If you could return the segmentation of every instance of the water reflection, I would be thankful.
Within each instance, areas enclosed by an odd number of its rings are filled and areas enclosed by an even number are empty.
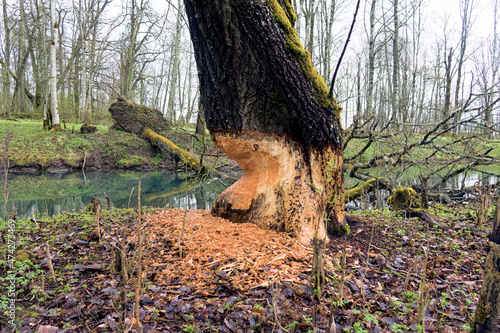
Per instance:
[[[24,217],[55,215],[64,212],[79,212],[85,210],[91,199],[95,194],[99,197],[103,206],[107,205],[105,193],[109,196],[111,207],[124,208],[130,207],[137,208],[137,191],[138,181],[141,180],[141,202],[143,206],[158,207],[198,209],[210,209],[214,200],[226,188],[219,180],[202,182],[198,179],[191,179],[185,180],[170,172],[155,171],[151,172],[118,172],[97,172],[87,173],[85,178],[81,173],[63,174],[19,175],[9,175],[8,182],[8,199],[7,210],[9,214],[17,205],[17,215]],[[500,178],[477,172],[468,172],[459,175],[446,182],[442,189],[459,189],[463,186],[471,186],[478,182],[494,184],[498,182]],[[404,177],[400,179],[400,185],[420,185],[417,173],[406,172]],[[346,187],[359,186],[359,181],[346,178]],[[0,195],[0,218],[4,217],[4,209],[3,196]],[[378,169],[371,174],[384,177]],[[429,185],[440,180],[438,178],[429,179]]]
[[[500,181],[500,177],[495,176],[488,172],[467,171],[451,178],[438,187],[444,190],[460,190],[460,189],[473,186],[478,183],[485,184],[496,184]],[[421,186],[420,176],[423,173],[417,168],[411,167],[403,171],[399,177],[400,178],[395,179],[395,184],[402,186]],[[391,175],[387,175],[385,168],[375,168],[364,171],[374,177],[382,177],[388,179],[392,179],[395,175],[400,173],[400,170],[391,170]],[[345,174],[346,184],[346,188],[350,188],[361,185],[363,182],[353,178],[349,178],[347,174]],[[442,176],[435,174],[428,180],[428,186],[431,187],[442,182]],[[492,173],[498,172],[495,168]],[[453,172],[453,169],[448,171]],[[493,167],[499,167],[494,165],[493,165]]]
[[[487,184],[495,184],[500,181],[499,177],[489,175],[485,175],[481,173],[475,172],[467,172],[469,173],[460,174],[454,177],[447,181],[444,187],[446,188],[455,189],[465,188],[473,186],[478,183]]]
[[[97,172],[87,173],[85,178],[81,173],[63,174],[21,175],[9,175],[8,182],[8,199],[7,210],[9,214],[17,205],[17,215],[23,217],[55,215],[64,212],[79,212],[85,210],[91,199],[95,194],[99,197],[103,206],[107,205],[105,193],[109,196],[111,207],[123,208],[132,207],[137,208],[137,189],[139,180],[141,180],[141,202],[142,206],[199,209],[210,209],[214,200],[226,187],[219,181],[207,181],[201,182],[200,179],[189,178],[185,180],[170,172],[136,172]],[[2,195],[0,205],[0,217],[4,218],[4,204]]]

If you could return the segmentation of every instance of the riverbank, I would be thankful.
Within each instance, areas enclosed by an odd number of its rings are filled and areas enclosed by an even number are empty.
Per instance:
[[[8,145],[9,171],[13,173],[64,173],[82,170],[110,170],[114,169],[147,170],[173,170],[176,165],[170,156],[164,156],[144,139],[132,134],[112,129],[106,125],[97,125],[98,132],[80,135],[81,124],[67,124],[62,132],[48,133],[42,129],[42,123],[38,121],[22,120],[0,120],[0,146],[4,146],[7,132],[11,133]],[[402,165],[414,165],[415,161],[426,160],[431,153],[432,158],[414,172],[420,174],[430,173],[439,164],[446,164],[452,159],[462,155],[479,156],[487,152],[487,158],[500,159],[500,140],[475,139],[473,146],[470,142],[455,143],[456,138],[452,136],[442,136],[436,140],[436,145],[447,147],[432,154],[432,147],[416,147],[401,157]],[[345,163],[347,167],[351,167],[356,163],[366,163],[374,156],[403,150],[409,145],[422,139],[419,135],[404,136],[402,134],[382,137],[365,149],[368,139],[351,139],[344,152]],[[187,126],[180,129],[172,129],[162,134],[180,147],[192,152],[199,157],[205,151],[204,162],[207,166],[230,169],[236,167],[235,163],[214,146],[208,134],[203,138],[194,134],[194,128]],[[4,167],[3,151],[0,149],[0,169]],[[386,169],[382,168],[377,173],[378,177]],[[496,170],[485,169],[496,174]],[[460,163],[467,163],[466,158]],[[404,167],[406,173],[411,171]]]
[[[37,121],[17,120],[0,120],[0,146],[5,147],[7,133],[10,133],[7,155],[9,160],[9,171],[13,173],[64,173],[82,170],[110,170],[115,169],[148,170],[162,169],[167,170],[173,170],[176,166],[170,155],[166,157],[150,145],[148,141],[135,135],[112,129],[108,126],[97,125],[98,131],[94,133],[80,134],[81,124],[67,124],[62,132],[48,133],[42,129],[42,123]],[[202,138],[194,134],[194,129],[189,127],[182,129],[174,129],[162,134],[182,148],[192,151],[198,156],[204,151]],[[233,163],[213,145],[207,134],[205,140],[206,148],[204,162],[211,167],[228,165],[233,168]],[[4,169],[3,149],[0,153],[0,168]]]

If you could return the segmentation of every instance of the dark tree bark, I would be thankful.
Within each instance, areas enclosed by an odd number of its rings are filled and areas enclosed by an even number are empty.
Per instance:
[[[324,219],[327,213],[337,223],[343,223],[344,189],[342,173],[342,147],[340,117],[341,109],[333,98],[329,98],[327,85],[312,65],[310,54],[302,46],[293,27],[296,16],[289,0],[220,0],[214,1],[184,0],[199,73],[201,98],[207,127],[215,144],[238,163],[244,172],[240,180],[220,195],[213,205],[212,214],[238,222],[251,222],[266,228],[289,232],[305,243],[309,242],[317,232],[318,237],[325,236]]]
[[[198,158],[189,152],[179,147],[174,143],[158,133],[166,130],[170,128],[162,113],[155,109],[152,109],[142,105],[138,105],[119,96],[119,100],[111,105],[109,109],[111,115],[115,121],[113,128],[127,132],[141,135],[149,140],[153,146],[158,147],[165,157],[169,156],[173,158],[177,169],[177,163],[181,161],[194,170],[198,172],[206,171]]]
[[[484,269],[484,277],[480,296],[470,333],[491,333],[496,332],[499,321],[500,309],[500,195],[498,198],[493,225],[489,239],[489,244],[488,253]]]
[[[113,128],[127,132],[137,134],[142,134],[143,129],[147,127],[157,132],[161,132],[169,129],[170,127],[163,115],[160,111],[146,107],[146,106],[136,104],[129,100],[125,100],[124,98],[120,97],[117,102],[112,104],[109,109],[111,115],[115,121]]]

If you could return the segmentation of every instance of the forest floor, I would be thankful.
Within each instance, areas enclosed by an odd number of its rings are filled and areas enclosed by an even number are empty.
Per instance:
[[[143,217],[143,231],[146,235],[142,277],[143,291],[140,297],[140,319],[146,332],[312,332],[315,316],[320,332],[325,332],[332,313],[336,332],[420,332],[423,328],[416,318],[423,290],[428,304],[425,311],[425,332],[466,332],[474,314],[482,282],[482,267],[486,253],[486,232],[476,232],[472,210],[463,206],[451,208],[442,206],[429,211],[438,222],[450,228],[435,228],[416,218],[407,219],[386,210],[359,212],[348,215],[350,231],[347,236],[333,239],[326,244],[324,262],[325,284],[321,294],[312,289],[312,247],[305,247],[287,235],[261,229],[251,224],[235,224],[202,210],[149,210]],[[131,210],[103,210],[100,218],[103,235],[100,243],[92,213],[64,214],[34,222],[17,220],[15,230],[17,245],[14,267],[17,297],[16,323],[18,332],[102,332],[117,331],[124,303],[126,325],[136,331],[133,309],[137,270],[130,268],[131,276],[125,287],[121,286],[119,273],[115,271],[115,251],[124,236],[129,267],[137,267],[134,256],[137,252],[137,211]],[[0,332],[7,332],[4,311],[9,301],[3,292],[0,298]],[[51,279],[44,244],[48,241],[56,280]],[[6,290],[8,281],[2,271],[1,289]],[[183,256],[179,256],[179,235],[184,228],[181,243]],[[2,244],[2,256],[8,253]],[[314,301],[318,293],[321,300]]]
[[[175,166],[174,162],[170,156],[165,157],[146,140],[133,134],[116,130],[104,125],[97,125],[98,131],[94,133],[80,134],[81,124],[65,124],[62,132],[50,133],[42,129],[42,122],[25,120],[0,120],[0,146],[5,147],[7,133],[9,133],[8,148],[9,170],[16,173],[69,172],[83,169],[90,170],[129,169],[138,170],[165,169],[172,170]],[[204,164],[212,167],[233,167],[235,164],[214,146],[208,133],[203,137],[195,134],[193,126],[187,126],[182,128],[172,129],[162,134],[180,147],[192,152],[199,158],[205,149]],[[0,149],[0,168],[3,169],[3,151]]]

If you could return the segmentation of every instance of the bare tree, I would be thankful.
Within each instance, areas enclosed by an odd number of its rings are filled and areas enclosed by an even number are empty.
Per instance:
[[[392,85],[391,96],[392,112],[396,114],[397,119],[400,120],[399,99],[399,82],[400,60],[399,37],[399,11],[398,0],[393,0],[393,24],[392,47]]]
[[[50,108],[51,116],[51,128],[57,131],[61,129],[59,118],[58,102],[57,87],[57,57],[56,57],[58,41],[58,24],[56,16],[55,0],[50,0],[50,20],[51,30],[50,53],[50,72],[49,76],[50,88],[51,110]]]
[[[10,98],[11,100],[10,91],[10,80],[8,70],[10,67],[11,43],[10,32],[11,28],[9,24],[10,19],[9,18],[7,9],[8,7],[6,0],[2,0],[2,8],[4,31],[4,44],[5,42],[4,51],[4,62],[5,64],[2,71],[2,98],[1,100],[3,112],[6,118],[10,118]]]
[[[182,4],[181,0],[178,0],[178,9],[176,19],[175,31],[173,47],[172,63],[170,84],[167,111],[167,115],[172,122],[176,122],[176,118],[174,106],[176,94],[176,88],[178,85],[180,54],[181,29],[182,21],[182,14],[180,9]]]
[[[455,92],[455,109],[460,107],[459,103],[461,87],[462,74],[463,66],[465,59],[467,44],[471,29],[472,25],[472,13],[474,6],[474,0],[460,0],[461,9],[462,23],[461,32],[459,54],[457,62],[457,78]]]
[[[445,86],[444,105],[443,110],[442,119],[445,119],[450,114],[451,96],[452,71],[452,62],[453,50],[451,47],[449,50],[448,55],[446,55],[446,45],[445,47],[444,61],[445,71]]]

